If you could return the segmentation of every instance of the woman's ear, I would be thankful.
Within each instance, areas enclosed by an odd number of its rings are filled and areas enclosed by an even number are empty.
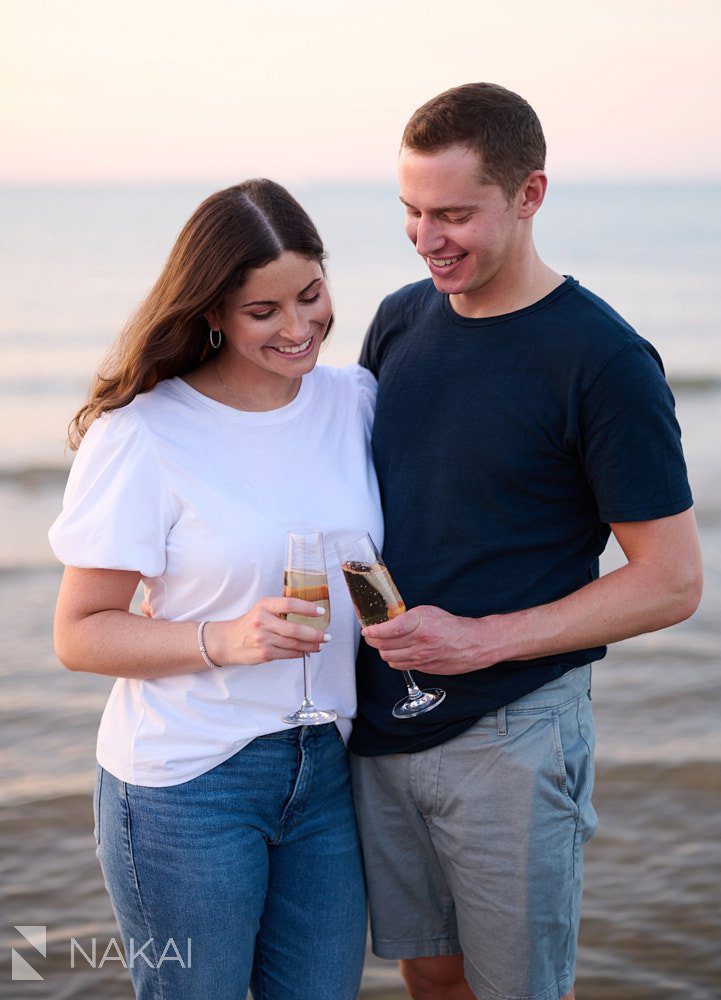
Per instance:
[[[211,329],[220,329],[221,324],[219,310],[217,309],[210,309],[204,316]]]

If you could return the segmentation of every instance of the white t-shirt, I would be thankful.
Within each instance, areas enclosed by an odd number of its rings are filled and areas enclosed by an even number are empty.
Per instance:
[[[355,364],[345,368],[317,367],[303,378],[297,397],[285,407],[267,412],[242,412],[204,396],[178,377],[164,381],[123,408],[97,418],[85,436],[70,472],[62,512],[50,530],[50,543],[60,562],[76,567],[140,571],[155,618],[171,620],[229,620],[249,611],[261,597],[282,595],[287,531],[317,528],[324,531],[331,607],[331,641],[311,658],[314,702],[337,710],[339,731],[347,740],[356,708],[354,668],[359,632],[332,542],[349,533],[370,532],[380,547],[383,527],[378,488],[369,446],[376,387],[372,374]],[[97,750],[98,762],[119,779],[140,785],[169,786],[198,776],[234,754],[256,736],[284,729],[281,716],[299,707],[303,696],[301,658],[245,666],[239,665],[157,679],[117,679],[101,720]]]

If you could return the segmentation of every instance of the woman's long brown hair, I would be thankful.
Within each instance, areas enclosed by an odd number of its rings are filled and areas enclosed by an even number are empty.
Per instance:
[[[69,425],[68,444],[75,451],[91,423],[104,412],[125,406],[139,394],[151,390],[159,381],[189,372],[202,363],[211,351],[206,312],[220,306],[225,296],[243,284],[250,270],[278,259],[283,251],[296,252],[324,264],[325,252],[320,236],[308,215],[283,186],[266,179],[254,179],[225,189],[208,197],[185,224],[154,287],[125,326],[94,379],[89,396]]]

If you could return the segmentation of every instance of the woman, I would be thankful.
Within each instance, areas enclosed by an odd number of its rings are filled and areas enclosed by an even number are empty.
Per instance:
[[[316,605],[280,595],[287,530],[322,527],[330,555],[334,538],[349,531],[383,532],[378,493],[368,447],[374,395],[373,379],[363,368],[315,368],[318,352],[333,320],[321,240],[306,213],[282,186],[258,179],[219,192],[206,200],[185,225],[155,286],[131,321],[71,427],[71,444],[82,442],[69,479],[63,511],[49,533],[55,553],[66,566],[56,612],[56,652],[67,668],[116,676],[116,680],[100,725],[95,806],[98,853],[122,935],[137,997],[242,999],[250,983],[256,1000],[352,1000],[358,992],[365,940],[365,893],[344,746],[355,709],[354,668],[357,628],[336,559],[328,559],[333,635],[285,620],[287,614],[317,615]],[[339,723],[290,729],[279,720],[302,701],[301,653],[320,652],[313,662],[316,701],[336,709]],[[144,582],[151,619],[128,612],[138,581]]]

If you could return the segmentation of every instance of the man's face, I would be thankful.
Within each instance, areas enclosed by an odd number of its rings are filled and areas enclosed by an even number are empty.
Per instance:
[[[406,208],[405,231],[428,267],[436,289],[452,295],[472,296],[499,278],[503,280],[505,270],[513,266],[521,235],[521,227],[516,204],[520,196],[510,202],[499,185],[482,182],[482,166],[478,154],[458,145],[427,154],[402,148],[399,161],[400,198]]]

